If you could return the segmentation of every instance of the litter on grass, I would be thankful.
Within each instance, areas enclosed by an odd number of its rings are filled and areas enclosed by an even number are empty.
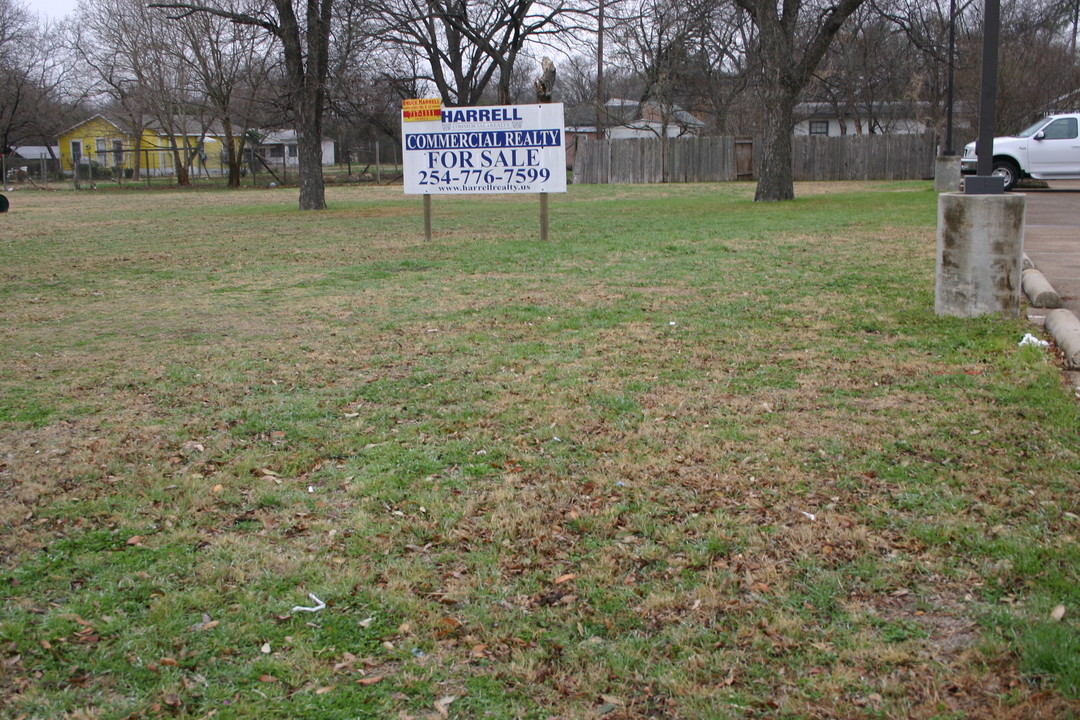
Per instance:
[[[1028,332],[1019,343],[1020,348],[1021,347],[1029,345],[1042,348],[1049,347],[1049,342],[1037,338]]]
[[[295,606],[291,609],[290,613],[303,612],[318,612],[326,607],[325,603],[312,593],[309,593],[308,597],[312,599],[317,605],[311,607],[299,606]]]

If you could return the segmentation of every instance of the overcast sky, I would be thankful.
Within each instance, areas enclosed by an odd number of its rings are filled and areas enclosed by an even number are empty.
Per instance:
[[[36,13],[50,20],[58,20],[71,13],[73,13],[77,4],[77,0],[31,0],[27,5],[31,13]]]

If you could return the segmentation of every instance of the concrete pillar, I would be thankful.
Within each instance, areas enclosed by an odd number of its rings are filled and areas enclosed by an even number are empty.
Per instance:
[[[994,313],[1017,317],[1020,312],[1021,277],[1026,196],[1019,194],[985,195],[947,193],[939,195],[938,216],[935,309],[939,315],[970,317]]]
[[[951,156],[937,156],[935,162],[935,192],[941,193],[946,192],[959,192],[961,180],[960,164],[961,160],[959,155]]]

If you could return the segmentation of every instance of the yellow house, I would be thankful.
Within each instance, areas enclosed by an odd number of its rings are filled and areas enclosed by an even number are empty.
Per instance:
[[[171,137],[155,123],[148,124],[139,138],[116,122],[98,114],[60,133],[58,140],[62,171],[89,178],[92,173],[114,174],[139,167],[141,172],[153,176],[174,175],[176,161]],[[202,173],[213,175],[227,174],[227,165],[223,153],[223,141],[219,135],[183,129],[175,137],[175,144],[180,150],[181,162],[186,163],[191,158],[191,172],[195,175]]]

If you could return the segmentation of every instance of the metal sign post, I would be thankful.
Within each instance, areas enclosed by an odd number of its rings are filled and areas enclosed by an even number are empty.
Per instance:
[[[548,193],[540,193],[540,238],[542,242],[547,242],[549,238]]]
[[[1004,190],[1004,178],[993,176],[993,141],[995,134],[995,123],[1000,17],[1000,0],[986,0],[984,14],[984,30],[980,100],[979,133],[976,145],[976,152],[978,160],[976,175],[968,178],[965,182],[965,193],[970,194],[1002,194]]]
[[[432,241],[432,218],[431,211],[432,203],[430,194],[424,194],[423,199],[424,225],[425,241],[429,243]]]

